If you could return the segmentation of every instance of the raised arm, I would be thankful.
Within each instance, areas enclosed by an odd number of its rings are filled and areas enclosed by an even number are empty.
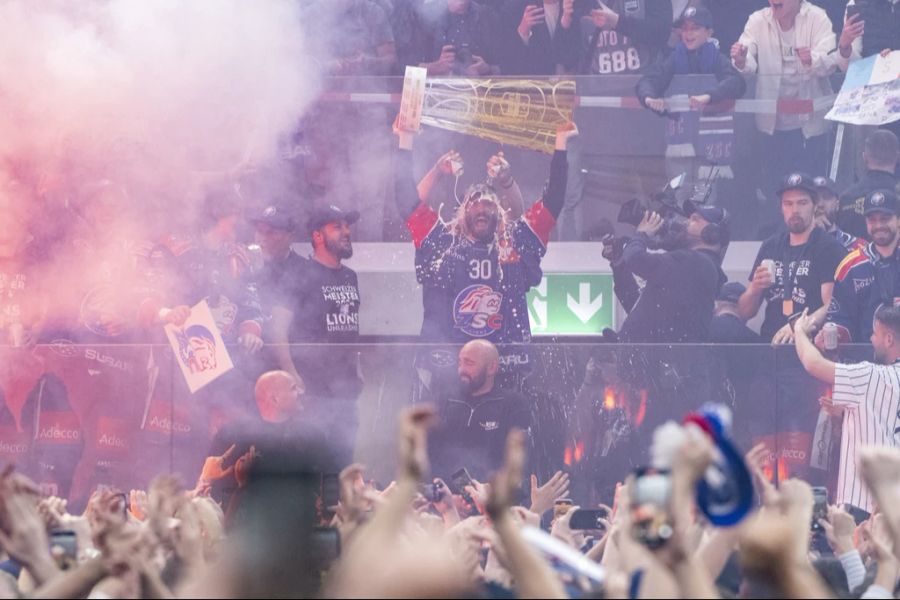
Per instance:
[[[809,337],[814,325],[812,316],[808,314],[808,309],[803,312],[794,325],[794,336],[798,356],[805,369],[814,377],[826,383],[833,385],[835,380],[835,363],[825,358],[819,351]]]

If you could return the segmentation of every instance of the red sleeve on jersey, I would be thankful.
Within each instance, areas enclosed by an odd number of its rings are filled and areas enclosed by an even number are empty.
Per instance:
[[[867,256],[863,252],[862,248],[857,248],[857,249],[848,254],[838,266],[835,275],[835,281],[843,281],[852,268],[857,265],[868,260]]]
[[[543,202],[537,202],[530,207],[522,217],[544,246],[548,245],[550,233],[555,225],[557,221],[546,207]]]
[[[419,204],[407,220],[407,226],[412,235],[413,241],[417,249],[420,248],[425,239],[437,223],[439,219],[438,214],[433,210],[424,202],[420,202]]]

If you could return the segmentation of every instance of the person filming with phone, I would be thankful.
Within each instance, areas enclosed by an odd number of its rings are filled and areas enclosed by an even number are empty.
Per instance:
[[[496,57],[497,33],[498,28],[496,14],[492,8],[467,0],[441,0],[424,5],[425,21],[432,24],[430,36],[433,41],[432,60],[418,65],[428,69],[428,76],[441,76],[456,75],[470,77],[480,77],[499,74]]]
[[[531,424],[530,410],[525,398],[515,392],[502,389],[496,381],[500,366],[500,358],[496,346],[489,341],[480,339],[467,342],[458,353],[459,390],[442,403],[439,410],[440,423],[432,436],[430,455],[433,459],[433,470],[435,475],[449,481],[452,473],[464,466],[477,481],[487,481],[491,472],[501,466],[507,433],[514,427],[528,432]]]

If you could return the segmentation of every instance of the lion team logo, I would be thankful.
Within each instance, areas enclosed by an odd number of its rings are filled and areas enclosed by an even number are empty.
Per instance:
[[[179,358],[192,374],[201,373],[217,369],[216,346],[215,338],[209,329],[201,325],[192,325],[184,330],[176,332],[176,337],[179,347]]]
[[[877,207],[883,206],[885,202],[885,198],[884,194],[880,192],[875,192],[877,193],[872,194],[870,201],[871,205]]]
[[[485,285],[477,284],[464,288],[457,296],[454,302],[454,319],[455,327],[471,337],[487,337],[502,328],[502,313],[501,315],[502,294]]]
[[[800,184],[802,180],[802,176],[798,173],[794,173],[788,178],[787,182],[789,186],[796,186]]]

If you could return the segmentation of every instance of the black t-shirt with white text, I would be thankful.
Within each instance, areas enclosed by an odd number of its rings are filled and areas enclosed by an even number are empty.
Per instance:
[[[763,260],[770,259],[775,263],[775,283],[763,294],[766,302],[765,317],[760,332],[763,339],[769,342],[778,330],[788,323],[789,317],[809,308],[810,314],[823,306],[820,286],[834,281],[834,275],[838,265],[847,253],[844,247],[834,238],[819,228],[815,228],[806,244],[791,246],[788,232],[776,234],[763,242],[750,273],[750,281]]]
[[[296,264],[288,282],[280,289],[274,303],[290,310],[294,314],[288,337],[291,344],[352,344],[358,342],[360,298],[357,274],[345,265],[333,270],[313,259],[300,259]],[[291,352],[295,365],[304,381],[309,394],[322,398],[354,399],[359,392],[360,384],[357,374],[356,353],[352,348],[306,346],[293,346]]]
[[[291,310],[293,314],[293,321],[289,335],[290,343],[355,343],[359,336],[359,318],[360,298],[357,275],[354,271],[343,265],[336,269],[330,268],[313,259],[296,261],[296,272],[292,275],[290,284],[284,287],[275,302]]]

